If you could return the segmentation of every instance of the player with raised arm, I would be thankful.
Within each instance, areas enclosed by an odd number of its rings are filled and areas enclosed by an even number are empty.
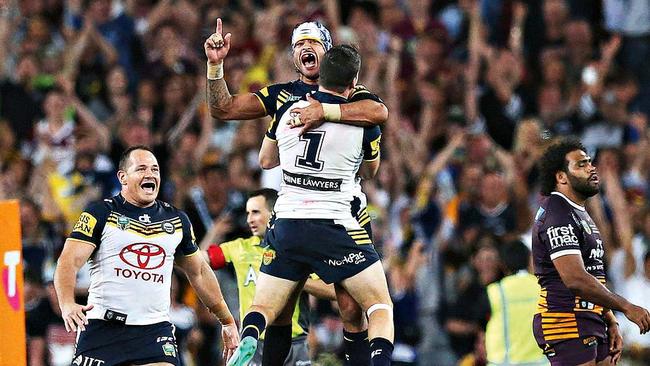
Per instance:
[[[236,324],[224,300],[215,276],[196,244],[191,224],[186,214],[167,203],[157,200],[160,184],[160,170],[156,157],[147,146],[134,146],[126,150],[120,159],[118,175],[122,188],[117,196],[90,204],[83,212],[66,242],[55,272],[54,282],[66,330],[78,332],[73,365],[115,365],[130,364],[160,366],[181,364],[176,341],[169,318],[172,269],[175,262],[182,268],[201,300],[221,322],[225,357],[229,357],[239,341]],[[74,292],[77,272],[87,260],[91,264],[91,281],[87,306],[75,303]]]
[[[321,61],[325,52],[332,47],[332,39],[326,27],[316,22],[304,22],[294,28],[291,42],[293,63],[299,75],[298,79],[290,82],[270,85],[254,93],[230,95],[223,73],[223,63],[230,49],[232,34],[223,34],[221,19],[217,19],[216,31],[206,40],[204,47],[208,62],[208,74],[207,99],[213,117],[223,119],[250,119],[259,118],[267,115],[272,117],[271,128],[285,111],[299,100],[304,100],[306,96],[318,90]],[[317,126],[325,120],[367,126],[385,123],[388,118],[388,109],[378,97],[360,85],[349,95],[347,104],[323,103],[309,97],[310,104],[292,111],[299,116],[290,120],[289,125],[293,128],[305,123],[301,133],[310,128]],[[370,360],[365,317],[356,303],[348,296],[340,295],[339,300],[344,326],[344,342],[347,361],[350,365],[359,366],[369,365]],[[358,179],[352,204],[353,214],[372,238],[370,218],[366,210],[367,200],[362,190]],[[279,336],[266,337],[278,343],[283,341]],[[267,336],[276,331],[272,326],[267,332]],[[266,342],[265,347],[271,344]]]
[[[326,123],[302,136],[288,126],[292,118],[290,107],[269,130],[260,150],[260,163],[263,168],[282,167],[283,180],[278,200],[274,208],[276,217],[265,237],[266,251],[253,304],[242,323],[242,342],[228,366],[247,366],[254,352],[259,335],[268,324],[287,324],[290,319],[290,312],[309,273],[314,272],[327,283],[336,283],[346,290],[361,306],[367,316],[372,366],[390,365],[394,332],[392,317],[392,306],[382,265],[367,233],[351,215],[350,208],[357,173],[364,178],[372,178],[379,168],[379,141],[381,134],[378,127],[364,128],[349,125]],[[327,103],[345,103],[356,82],[360,65],[360,55],[351,46],[335,46],[325,54],[321,67],[321,85],[314,98]],[[307,102],[299,102],[294,107],[300,107]]]
[[[582,144],[574,140],[563,140],[548,148],[540,159],[541,193],[547,197],[537,212],[532,233],[532,248],[535,274],[541,287],[538,310],[533,319],[533,330],[538,344],[553,365],[615,365],[621,357],[622,340],[613,310],[619,311],[640,327],[641,334],[650,330],[650,315],[646,309],[635,305],[605,288],[604,247],[598,228],[585,209],[585,201],[599,192],[598,174]]]
[[[247,309],[251,306],[255,292],[257,279],[265,250],[262,244],[277,196],[276,190],[266,188],[250,193],[246,204],[247,222],[253,235],[247,238],[240,238],[217,245],[211,243],[213,239],[206,235],[201,244],[201,249],[207,246],[206,251],[211,267],[216,270],[223,268],[228,264],[232,264],[235,270],[239,295],[240,318],[243,319]],[[307,333],[309,325],[309,307],[307,293],[311,294],[317,297],[335,300],[334,286],[324,284],[321,280],[309,278],[306,283],[304,291],[294,309],[292,316],[291,324],[277,329],[283,339],[288,337],[292,342],[274,343],[273,349],[267,347],[267,352],[262,353],[264,347],[258,347],[250,365],[255,366],[279,364],[289,366],[311,364],[307,339]],[[262,336],[259,343],[265,343]],[[284,350],[277,349],[284,346]]]

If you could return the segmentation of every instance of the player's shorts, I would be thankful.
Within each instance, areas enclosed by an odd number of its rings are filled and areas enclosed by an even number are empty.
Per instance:
[[[127,325],[95,319],[90,319],[85,331],[80,332],[77,339],[75,355],[72,362],[72,366],[91,365],[98,365],[107,366],[120,365],[124,363],[138,365],[159,362],[167,362],[176,366],[180,365],[179,355],[172,324],[167,321],[149,325]]]
[[[589,337],[578,338],[559,342],[552,345],[547,344],[540,346],[550,362],[552,366],[556,366],[577,365],[593,361],[599,362],[605,359],[609,354],[609,343],[607,339],[594,336],[587,336]]]
[[[261,271],[272,276],[294,281],[301,281],[314,272],[326,283],[338,283],[347,278],[354,276],[380,259],[368,234],[363,228],[349,229],[331,219],[289,219],[277,218],[274,223],[272,228],[267,231],[264,244],[267,248],[263,255]]]
[[[308,366],[312,364],[309,355],[309,349],[307,341],[307,336],[300,336],[292,339],[292,343],[290,351],[284,363],[285,366]],[[262,366],[262,358],[264,345],[263,344],[263,340],[259,340],[256,352],[249,366]]]

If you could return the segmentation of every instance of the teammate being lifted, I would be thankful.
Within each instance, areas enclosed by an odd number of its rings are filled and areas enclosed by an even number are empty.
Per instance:
[[[383,269],[369,236],[350,212],[357,172],[364,178],[372,178],[379,168],[379,128],[362,128],[348,125],[327,123],[301,136],[287,125],[292,116],[290,107],[269,130],[260,151],[260,163],[265,169],[280,165],[283,177],[280,194],[274,209],[277,217],[268,231],[264,243],[268,245],[252,307],[242,322],[242,342],[228,366],[247,366],[254,352],[259,335],[268,324],[284,324],[288,322],[297,297],[309,273],[314,272],[327,283],[337,283],[351,295],[367,314],[372,362],[376,366],[390,365],[393,335],[392,306]],[[345,103],[356,82],[361,63],[359,53],[351,46],[335,46],[324,55],[321,70],[321,86],[314,98],[326,103]],[[307,102],[299,102],[294,107],[300,107]]]
[[[224,120],[240,120],[260,118],[267,115],[272,117],[271,127],[289,107],[306,96],[317,90],[321,64],[324,53],[332,47],[332,39],[326,27],[319,23],[313,22],[300,23],[293,31],[291,46],[294,66],[299,75],[299,79],[290,82],[270,85],[256,92],[231,95],[223,78],[223,62],[229,52],[232,36],[229,32],[223,36],[222,21],[217,19],[216,31],[206,41],[204,45],[206,55],[208,59],[208,78],[207,99],[212,116]],[[292,111],[298,116],[290,120],[288,125],[293,128],[303,124],[302,133],[327,121],[368,126],[385,123],[388,118],[388,110],[381,100],[360,85],[348,97],[347,104],[322,103],[309,97],[310,104]],[[370,361],[365,318],[359,307],[350,296],[345,296],[341,290],[338,300],[344,326],[344,341],[346,356],[349,365],[360,366],[369,365]],[[360,180],[357,178],[352,206],[353,214],[372,238],[370,218],[366,210],[367,200],[361,189]],[[275,326],[267,330],[267,339],[277,343],[288,342],[275,333]],[[265,342],[264,347],[271,346],[271,342]]]

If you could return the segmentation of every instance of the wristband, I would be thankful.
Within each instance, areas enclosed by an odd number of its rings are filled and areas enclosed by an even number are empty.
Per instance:
[[[215,80],[222,79],[224,74],[223,69],[223,61],[217,64],[211,64],[208,60],[207,65],[207,79],[210,80]]]
[[[341,109],[340,104],[332,104],[322,103],[322,105],[324,116],[324,120],[332,122],[336,122],[341,120]]]

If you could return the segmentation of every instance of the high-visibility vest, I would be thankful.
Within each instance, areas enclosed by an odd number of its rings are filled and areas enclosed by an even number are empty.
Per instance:
[[[532,325],[532,319],[537,310],[537,305],[540,289],[536,277],[525,271],[521,271],[516,274],[505,277],[501,281],[491,284],[487,288],[488,295],[491,307],[491,317],[487,325],[485,337],[488,364],[503,366],[509,365],[526,366],[548,365],[549,363],[537,344],[533,334]]]

